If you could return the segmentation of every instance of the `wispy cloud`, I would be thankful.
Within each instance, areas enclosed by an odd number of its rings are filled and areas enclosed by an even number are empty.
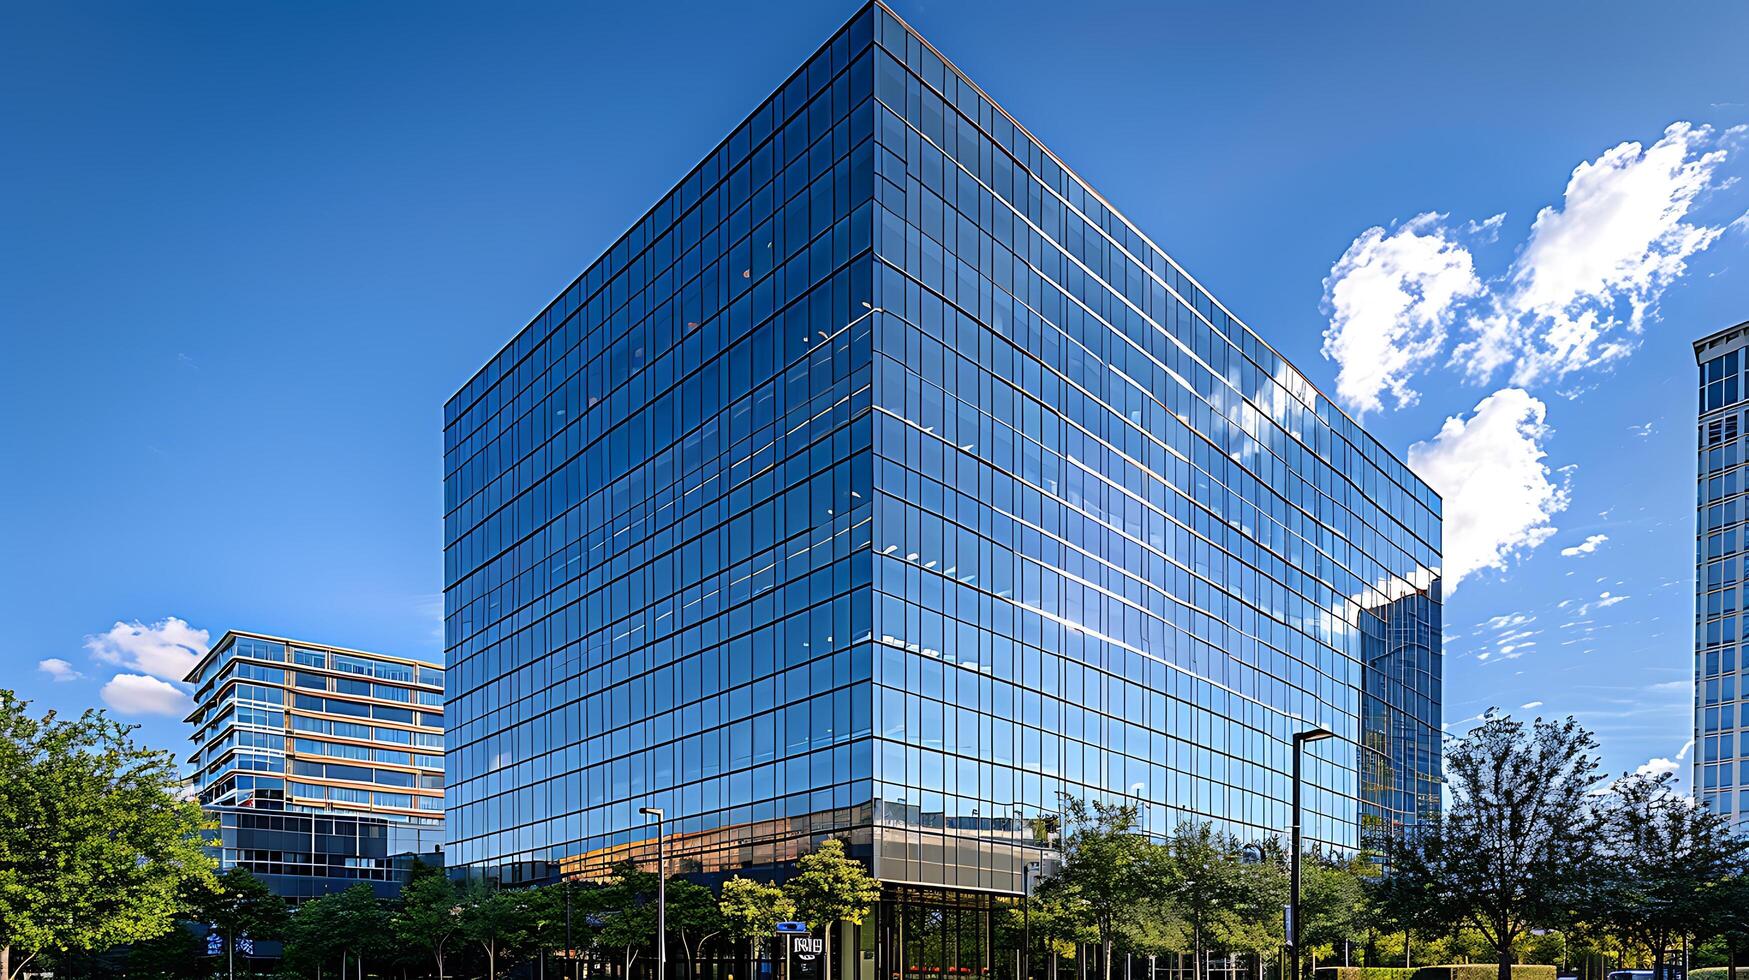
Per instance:
[[[1580,544],[1561,549],[1560,554],[1564,557],[1580,557],[1594,553],[1600,546],[1609,540],[1608,534],[1595,534],[1589,536]]]

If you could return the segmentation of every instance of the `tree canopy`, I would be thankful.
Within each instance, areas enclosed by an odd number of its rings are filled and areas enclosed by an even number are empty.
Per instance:
[[[1500,980],[1510,980],[1514,943],[1530,929],[1558,924],[1568,917],[1584,881],[1596,864],[1599,827],[1592,794],[1599,781],[1595,738],[1573,720],[1520,722],[1503,715],[1492,715],[1447,748],[1445,769],[1453,803],[1445,814],[1434,816],[1394,838],[1389,849],[1390,872],[1378,879],[1378,900],[1405,918],[1475,928],[1492,948]]]
[[[0,980],[12,980],[38,953],[96,950],[159,936],[172,928],[190,886],[210,886],[214,866],[201,847],[202,814],[197,803],[182,798],[175,760],[171,753],[145,748],[133,739],[135,729],[93,709],[70,721],[50,712],[36,718],[12,691],[0,690]]]

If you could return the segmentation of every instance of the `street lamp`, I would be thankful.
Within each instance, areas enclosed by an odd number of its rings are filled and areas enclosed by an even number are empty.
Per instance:
[[[1301,800],[1303,747],[1307,743],[1335,737],[1335,733],[1322,728],[1313,728],[1295,733],[1292,738],[1293,755],[1292,760],[1290,838],[1290,897],[1287,938],[1291,952],[1291,980],[1300,980],[1300,944],[1298,940],[1301,925],[1300,908],[1301,876]]]
[[[656,821],[658,840],[658,936],[656,980],[666,980],[666,903],[665,890],[666,878],[664,828],[663,826],[665,813],[662,807],[640,807],[639,813],[654,817]]]

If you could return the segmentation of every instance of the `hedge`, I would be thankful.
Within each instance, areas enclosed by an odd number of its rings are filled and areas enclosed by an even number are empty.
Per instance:
[[[1419,971],[1411,968],[1393,967],[1319,967],[1315,972],[1315,980],[1416,980],[1415,974]]]
[[[1415,968],[1385,967],[1320,967],[1315,972],[1315,980],[1496,980],[1498,973],[1497,966],[1492,964],[1469,964],[1430,966]],[[1549,965],[1513,965],[1512,980],[1557,980],[1557,968]],[[1697,976],[1702,971],[1694,971],[1689,980],[1724,980],[1721,968],[1718,977],[1704,978]],[[1740,970],[1738,980],[1749,980],[1749,975]]]
[[[1498,975],[1497,964],[1466,964],[1423,967],[1416,971],[1415,980],[1494,980]],[[1557,980],[1557,967],[1550,965],[1514,964],[1511,968],[1511,980]]]
[[[1725,980],[1728,969],[1727,967],[1704,967],[1690,970],[1688,974],[1689,980]],[[1740,966],[1735,970],[1736,980],[1749,980],[1749,966]]]

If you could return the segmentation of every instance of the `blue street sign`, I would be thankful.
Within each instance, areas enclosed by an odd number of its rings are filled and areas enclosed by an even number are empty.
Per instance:
[[[796,921],[785,921],[776,923],[775,930],[777,934],[791,934],[806,933],[809,931],[805,923]]]
[[[245,933],[240,933],[236,940],[236,951],[242,955],[247,957],[251,957],[255,955],[255,943],[254,939]]]
[[[208,934],[206,938],[206,954],[210,956],[216,956],[221,954],[224,949],[224,937],[218,933],[214,932]]]

